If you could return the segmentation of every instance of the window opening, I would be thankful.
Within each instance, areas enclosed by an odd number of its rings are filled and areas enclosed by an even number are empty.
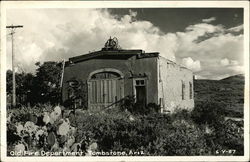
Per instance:
[[[182,100],[185,100],[185,84],[183,80],[182,83]]]
[[[189,82],[189,89],[190,95],[190,99],[193,99],[193,86],[191,82]]]

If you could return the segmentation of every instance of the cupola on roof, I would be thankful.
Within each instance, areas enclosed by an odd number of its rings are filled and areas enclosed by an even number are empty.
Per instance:
[[[118,39],[116,37],[112,38],[111,39],[111,35],[110,37],[105,44],[104,48],[102,48],[102,51],[109,50],[117,50],[121,49],[121,48],[118,43]]]

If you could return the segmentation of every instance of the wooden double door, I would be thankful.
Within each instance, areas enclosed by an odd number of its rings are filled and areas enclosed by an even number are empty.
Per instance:
[[[109,106],[111,105],[114,106],[116,105],[114,104],[123,98],[124,90],[124,80],[120,78],[102,78],[96,79],[96,78],[88,81],[88,107],[93,110],[94,109],[99,110]]]

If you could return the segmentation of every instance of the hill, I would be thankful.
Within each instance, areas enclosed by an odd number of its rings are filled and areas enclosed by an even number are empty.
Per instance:
[[[227,116],[234,117],[243,117],[244,94],[244,75],[240,74],[240,75],[231,76],[220,80],[195,80],[194,83],[195,98],[195,102],[200,102],[204,101],[213,102],[217,102],[224,103],[226,106],[226,112]]]
[[[226,82],[230,82],[241,83],[245,84],[244,83],[245,78],[243,74],[238,74],[240,75],[236,75],[225,78],[220,80],[220,81],[225,83]]]

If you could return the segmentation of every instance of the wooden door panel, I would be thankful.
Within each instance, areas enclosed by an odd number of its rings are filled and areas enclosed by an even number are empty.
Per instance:
[[[103,81],[102,80],[98,81],[100,82],[100,103],[103,103]]]
[[[116,85],[117,81],[116,80],[112,80],[112,101],[115,102],[116,102],[116,94],[117,96],[116,88],[117,90]]]
[[[89,83],[89,90],[88,94],[89,98],[89,107],[92,108],[96,109],[100,109],[103,107],[105,107],[121,99],[122,94],[121,93],[121,81],[118,79],[102,79],[100,80],[90,80]]]
[[[96,98],[96,103],[100,103],[100,88],[101,84],[100,86],[100,81],[96,81],[96,94],[97,92],[96,96],[97,100]]]
[[[107,84],[108,86],[108,103],[112,103],[112,98],[111,100],[112,96],[112,92],[111,85],[111,80],[108,80]]]
[[[120,100],[120,94],[119,96],[120,90],[119,92],[120,88],[120,85],[119,80],[117,80],[116,85],[116,99],[117,101]]]
[[[108,93],[107,80],[103,80],[104,86],[104,90],[103,95],[104,99],[104,103],[105,107],[106,105],[108,102],[107,103],[108,99],[108,95],[107,97]]]
[[[93,103],[93,94],[92,93],[88,93],[88,99],[90,103]],[[90,92],[94,91],[92,89],[92,83],[94,82],[90,82],[89,87],[89,92]]]

